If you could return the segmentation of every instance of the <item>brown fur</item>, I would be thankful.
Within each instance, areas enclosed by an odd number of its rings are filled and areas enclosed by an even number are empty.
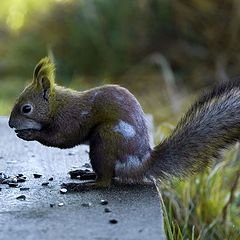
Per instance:
[[[204,95],[187,113],[171,136],[161,144],[151,151],[143,110],[134,96],[127,90],[116,85],[108,85],[80,92],[57,86],[54,81],[54,66],[48,58],[43,58],[35,68],[33,82],[22,92],[12,111],[9,122],[9,126],[15,128],[18,137],[28,141],[35,140],[47,146],[63,148],[69,148],[87,141],[90,146],[90,160],[97,177],[96,183],[78,186],[80,190],[90,186],[91,188],[109,186],[113,177],[117,177],[122,180],[135,181],[140,181],[145,177],[163,178],[169,175],[180,176],[185,176],[193,172],[202,170],[212,157],[216,157],[220,149],[236,141],[239,135],[240,113],[240,93],[238,84],[231,84],[223,85]],[[31,113],[24,113],[22,107],[27,104],[31,107]]]

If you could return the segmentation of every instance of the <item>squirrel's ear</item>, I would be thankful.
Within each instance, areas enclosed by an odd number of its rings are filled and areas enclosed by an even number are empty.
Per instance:
[[[50,89],[54,86],[55,74],[55,66],[51,60],[48,57],[42,58],[36,66],[33,73],[33,83],[37,88],[41,88],[43,91],[52,90]]]

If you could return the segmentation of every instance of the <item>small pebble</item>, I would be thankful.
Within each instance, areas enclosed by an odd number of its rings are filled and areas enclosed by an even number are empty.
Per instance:
[[[90,203],[82,203],[81,206],[86,207],[91,207],[93,205]]]
[[[67,193],[67,189],[65,188],[61,188],[60,191],[61,194],[63,194]]]
[[[2,172],[0,172],[0,183],[7,179],[9,177],[7,175]]]
[[[50,203],[50,207],[52,208],[56,205],[54,203]]]
[[[15,198],[18,200],[26,200],[26,196],[25,195],[21,195]]]
[[[75,155],[75,153],[69,152],[68,155],[71,156]]]
[[[39,178],[43,176],[40,174],[33,174],[34,178]]]
[[[53,181],[53,177],[51,177],[50,176],[49,181]]]
[[[49,184],[49,182],[44,182],[43,181],[42,186],[48,186]]]
[[[65,205],[63,203],[59,203],[58,206],[61,207]]]
[[[106,213],[108,213],[112,211],[108,208],[105,208],[104,211]]]
[[[20,174],[17,175],[17,177],[23,177],[24,175],[20,173]]]
[[[109,223],[113,224],[117,224],[119,222],[115,219],[111,219],[110,218]]]
[[[20,178],[17,178],[17,182],[25,182],[26,180],[26,179],[22,177],[18,177]]]
[[[12,177],[8,180],[12,183],[17,183],[17,178],[16,177]]]
[[[1,186],[0,188],[0,192],[2,190]]]
[[[13,164],[17,162],[18,161],[8,161],[5,163],[12,164]]]
[[[4,180],[0,183],[4,184],[8,184],[10,181],[7,179]]]
[[[71,179],[75,179],[82,175],[86,174],[86,170],[78,169],[76,170],[74,170],[69,172]]]
[[[20,191],[27,191],[31,188],[27,187],[22,187],[21,186]]]
[[[19,184],[15,183],[10,182],[8,183],[9,187],[17,187],[18,185]]]
[[[107,205],[108,203],[108,201],[106,200],[101,200],[101,205]]]

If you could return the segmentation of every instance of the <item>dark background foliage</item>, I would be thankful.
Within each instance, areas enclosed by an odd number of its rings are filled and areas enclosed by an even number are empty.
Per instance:
[[[240,74],[240,1],[233,0],[97,0],[0,0],[0,115],[9,115],[13,104],[27,82],[31,81],[33,68],[42,57],[49,55],[54,59],[57,67],[57,83],[80,90],[109,83],[115,83],[125,86],[136,95],[145,111],[153,114],[156,128],[154,132],[156,143],[167,136],[182,113],[192,101],[199,90]],[[239,209],[240,198],[239,187],[233,188],[233,183],[239,179],[239,146],[226,154],[224,163],[219,163],[210,171],[188,181],[175,183],[172,188],[161,186],[161,190],[166,207],[168,211],[164,213],[165,219],[169,218],[170,227],[166,232],[169,239],[239,239],[240,226]]]

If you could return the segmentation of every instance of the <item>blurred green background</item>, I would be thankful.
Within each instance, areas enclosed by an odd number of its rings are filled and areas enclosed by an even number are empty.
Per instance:
[[[240,51],[238,43],[240,39],[239,25],[240,11],[240,2],[233,0],[224,1],[210,0],[82,0],[43,0],[39,1],[29,0],[1,0],[0,7],[0,115],[8,115],[16,97],[31,78],[34,65],[44,56],[50,53],[54,56],[57,67],[57,83],[80,90],[107,83],[116,83],[127,87],[136,95],[143,106],[145,111],[153,113],[157,123],[173,119],[179,114],[192,99],[191,94],[217,81],[231,77],[240,73],[239,62]]]
[[[109,83],[116,83],[126,87],[136,95],[146,112],[153,114],[156,127],[155,136],[156,143],[167,136],[182,113],[194,99],[200,90],[213,84],[240,74],[240,1],[233,0],[97,0],[0,0],[0,115],[9,115],[15,100],[26,84],[31,80],[34,66],[41,58],[49,54],[54,58],[57,66],[57,82],[62,85],[81,90]],[[191,181],[181,182],[160,186],[167,212],[164,211],[165,226],[168,239],[240,239],[240,192],[237,184],[240,179],[239,155],[240,147],[238,146],[227,152],[224,162],[215,164],[213,168],[195,177]]]

